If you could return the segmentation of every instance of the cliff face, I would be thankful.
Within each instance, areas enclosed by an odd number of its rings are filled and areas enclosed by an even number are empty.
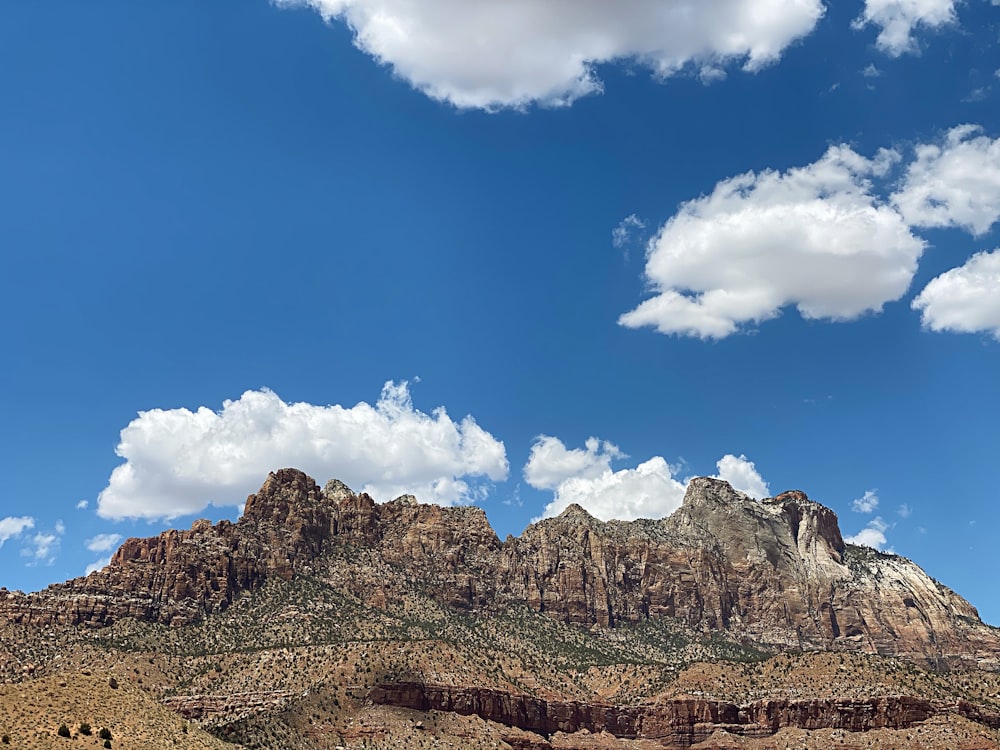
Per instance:
[[[845,545],[834,513],[795,490],[758,503],[719,480],[704,478],[692,480],[681,508],[661,521],[601,522],[574,505],[557,518],[541,521],[504,546],[499,578],[507,594],[557,618],[571,622],[612,626],[617,622],[670,616],[702,631],[722,631],[758,643],[797,648],[849,649],[898,656],[939,667],[964,665],[997,668],[1000,643],[997,633],[980,624],[978,614],[968,602],[927,576],[918,566],[903,558]]]
[[[686,748],[706,740],[720,728],[731,735],[755,738],[771,736],[781,729],[791,727],[810,730],[832,728],[853,732],[863,732],[875,729],[906,729],[937,715],[956,714],[993,728],[1000,727],[1000,715],[984,712],[965,702],[946,703],[905,696],[895,696],[861,700],[762,700],[744,705],[691,698],[631,706],[552,700],[482,688],[402,683],[375,686],[369,696],[373,703],[426,711],[435,710],[471,715],[544,735],[585,730],[591,733],[605,732],[620,738],[657,740],[665,747]]]
[[[907,560],[844,544],[834,512],[793,491],[758,503],[717,479],[693,479],[681,508],[666,519],[603,523],[574,505],[557,518],[543,520],[501,544],[480,508],[423,506],[407,495],[382,505],[334,480],[321,489],[302,472],[286,469],[270,474],[259,492],[249,497],[239,523],[197,521],[189,531],[170,531],[150,539],[128,539],[104,570],[30,595],[10,593],[0,599],[0,617],[20,623],[104,626],[126,616],[178,626],[228,606],[242,592],[256,589],[271,576],[322,575],[324,561],[333,554],[351,558],[358,574],[343,585],[369,589],[366,598],[377,606],[388,606],[365,561],[374,561],[453,608],[483,608],[518,600],[558,620],[610,628],[621,622],[672,617],[702,632],[722,631],[735,638],[781,647],[861,650],[899,656],[936,667],[961,666],[1000,667],[1000,636],[980,622],[976,609]]]

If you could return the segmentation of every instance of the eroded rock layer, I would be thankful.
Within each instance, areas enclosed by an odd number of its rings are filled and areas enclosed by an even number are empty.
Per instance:
[[[841,729],[850,732],[863,732],[878,729],[906,729],[938,715],[955,714],[992,728],[1000,728],[1000,714],[987,713],[965,702],[948,703],[905,696],[892,696],[869,699],[837,700],[763,700],[744,705],[700,699],[678,699],[634,706],[618,706],[600,703],[546,700],[537,697],[481,688],[403,683],[376,686],[369,694],[373,703],[423,711],[435,710],[470,715],[548,736],[558,732],[606,732],[618,738],[659,740],[665,747],[684,748],[702,742],[721,729],[732,735],[756,738],[771,736],[781,729],[791,727],[808,730]]]
[[[382,505],[332,479],[323,489],[301,471],[286,469],[270,474],[259,492],[249,497],[239,523],[198,521],[188,531],[170,531],[149,539],[127,539],[104,570],[31,594],[0,591],[0,617],[23,624],[103,627],[125,617],[179,626],[229,606],[239,594],[259,588],[269,578],[320,575],[331,556],[356,560],[357,575],[346,576],[342,586],[377,607],[392,598],[385,580],[365,573],[365,560],[374,560],[449,607],[478,610],[517,601],[560,621],[607,628],[626,621],[672,618],[695,630],[777,648],[854,650],[902,657],[933,667],[1000,668],[1000,634],[982,623],[974,607],[907,559],[845,544],[834,513],[796,490],[759,502],[712,478],[693,479],[681,508],[666,519],[602,523],[575,505],[556,518],[543,520],[501,543],[480,508],[424,505],[407,495]]]

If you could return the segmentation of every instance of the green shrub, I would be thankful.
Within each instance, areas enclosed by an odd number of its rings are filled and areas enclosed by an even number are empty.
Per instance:
[[[65,737],[67,738],[71,736],[70,730],[66,724],[61,724],[57,731],[58,736]]]
[[[105,739],[103,745],[104,748],[108,750],[112,747],[110,740],[111,739]]]
[[[0,738],[0,742],[2,742],[2,744],[9,745],[11,741],[10,735],[8,734],[3,734]]]
[[[107,727],[103,727],[99,733],[99,738],[106,741],[110,741],[112,739],[112,735],[111,731]]]
[[[90,723],[82,722],[79,726],[79,730],[78,730],[81,735],[88,736],[92,735],[92,729]]]

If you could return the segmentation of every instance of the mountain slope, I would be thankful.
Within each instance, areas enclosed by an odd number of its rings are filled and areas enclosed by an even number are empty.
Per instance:
[[[284,470],[271,474],[259,492],[249,497],[243,517],[237,524],[196,522],[189,531],[169,531],[152,539],[127,539],[104,570],[31,595],[9,594],[0,603],[0,615],[16,622],[103,626],[128,617],[180,626],[228,606],[243,592],[256,590],[270,578],[287,579],[323,569],[326,560],[349,548],[362,550],[380,565],[400,570],[430,596],[447,606],[472,610],[519,602],[562,622],[609,627],[625,622],[667,619],[704,633],[721,632],[732,638],[775,648],[853,650],[901,657],[936,668],[1000,667],[1000,635],[982,623],[974,607],[906,559],[844,544],[834,512],[793,491],[758,503],[714,478],[693,479],[681,508],[666,519],[602,523],[575,505],[558,517],[530,525],[520,537],[499,542],[480,508],[423,506],[408,496],[380,505],[333,480],[322,490],[300,471]],[[392,595],[386,578],[361,565],[341,581],[344,588],[376,604]]]
[[[191,529],[126,541],[104,570],[31,594],[0,591],[0,680],[19,683],[28,694],[50,677],[86,671],[113,676],[231,742],[259,748],[420,747],[432,736],[442,747],[631,747],[754,747],[772,736],[815,747],[871,746],[987,748],[1000,746],[1000,673],[968,670],[996,669],[1000,634],[980,621],[974,608],[906,559],[844,544],[834,513],[794,491],[758,503],[716,479],[692,480],[682,508],[666,519],[602,523],[576,505],[500,542],[480,508],[421,505],[408,495],[381,505],[333,480],[321,489],[303,473],[288,469],[270,474],[237,523],[197,521]]]

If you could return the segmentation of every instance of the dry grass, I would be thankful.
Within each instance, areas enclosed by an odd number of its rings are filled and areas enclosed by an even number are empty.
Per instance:
[[[854,653],[785,653],[758,663],[700,662],[689,665],[659,698],[693,696],[742,704],[768,698],[813,699],[844,698],[870,698],[899,695],[946,700],[965,699],[995,711],[1000,711],[1000,674],[988,672],[928,672],[901,660]]]
[[[86,750],[103,747],[104,742],[99,736],[100,729],[107,728],[112,733],[111,746],[117,750],[159,750],[167,748],[189,748],[193,750],[233,750],[233,746],[223,742],[187,722],[134,685],[121,682],[116,690],[110,686],[108,677],[94,674],[70,673],[44,677],[15,684],[0,684],[0,735],[9,735],[11,750]],[[80,735],[79,728],[84,721],[92,726],[91,736]],[[71,738],[60,737],[57,732],[63,723],[71,730]]]
[[[901,661],[854,654],[765,654],[664,621],[593,631],[559,623],[525,607],[476,612],[458,611],[436,601],[420,585],[382,563],[334,558],[318,575],[287,582],[276,580],[203,622],[180,628],[123,621],[108,629],[85,631],[0,626],[0,681],[15,681],[0,685],[0,734],[11,735],[11,748],[100,749],[98,730],[107,725],[114,735],[113,748],[221,748],[328,750],[335,748],[502,748],[507,740],[518,746],[647,750],[651,743],[577,733],[544,738],[477,718],[368,705],[365,699],[372,685],[399,680],[486,687],[554,699],[633,704],[688,695],[743,704],[763,698],[835,698],[905,695],[946,700],[964,698],[991,710],[1000,710],[1000,675],[985,673],[929,673]],[[780,750],[784,748],[983,750],[1000,747],[997,733],[958,718],[946,718],[898,732],[883,730],[854,735],[837,730],[782,730],[774,737],[752,740],[719,733],[696,749]],[[291,696],[281,706],[252,714],[234,711],[204,717],[204,723],[190,725],[159,702],[163,697],[236,695],[254,691],[275,691]],[[377,603],[357,591],[377,589],[386,593]],[[77,735],[67,739],[55,734],[63,722]],[[90,738],[77,734],[81,721],[95,728]],[[228,744],[200,730],[199,725],[237,744]],[[121,687],[112,691],[107,680],[113,674]]]

